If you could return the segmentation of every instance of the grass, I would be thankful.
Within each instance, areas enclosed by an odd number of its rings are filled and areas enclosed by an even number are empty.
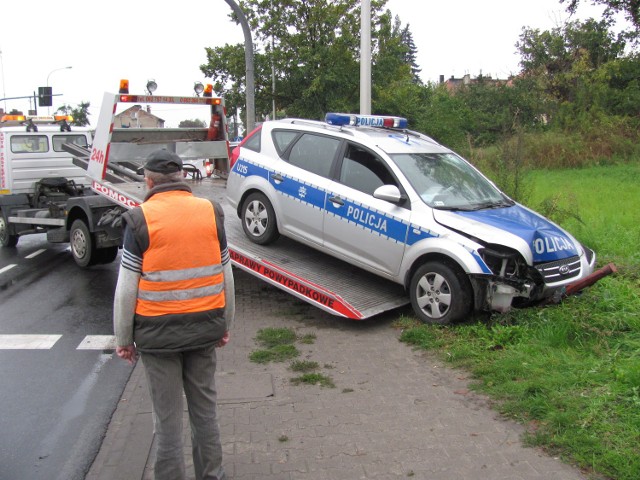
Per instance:
[[[297,337],[294,331],[288,328],[266,328],[258,331],[255,341],[265,348],[252,351],[249,356],[250,361],[255,363],[264,364],[270,362],[282,362],[297,357],[300,353],[293,343],[296,341]]]
[[[484,321],[475,320],[447,327],[421,325],[413,318],[403,317],[393,325],[402,330],[401,340],[418,348],[430,350],[453,366],[468,369],[474,379],[473,388],[490,396],[504,415],[521,422],[527,426],[526,442],[545,448],[551,453],[599,475],[618,480],[640,479],[640,323],[640,165],[634,163],[602,167],[596,166],[574,170],[536,171],[529,175],[533,188],[528,204],[566,228],[579,240],[597,252],[600,266],[613,261],[618,268],[618,274],[606,277],[577,296],[568,297],[561,305],[516,310],[504,315],[495,315]]]
[[[250,361],[261,364],[272,362],[282,362],[297,357],[300,353],[293,344],[297,341],[304,344],[313,344],[316,338],[315,334],[306,334],[300,337],[298,337],[292,328],[266,328],[258,331],[255,339],[258,344],[265,348],[252,351],[249,356]],[[331,377],[314,371],[319,369],[319,365],[316,361],[302,360],[293,360],[288,368],[303,375],[289,379],[293,385],[317,385],[323,387],[335,388],[335,385]]]

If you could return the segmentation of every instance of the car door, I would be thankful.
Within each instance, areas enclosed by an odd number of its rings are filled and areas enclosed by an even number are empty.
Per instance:
[[[335,177],[331,184],[326,203],[324,219],[324,247],[356,264],[392,276],[398,274],[403,257],[409,225],[411,210],[403,204],[396,204],[373,197],[375,189],[383,185],[395,185],[402,191],[401,186],[383,159],[371,151],[353,142],[347,142],[337,166]]]
[[[273,130],[274,145],[287,145],[282,155],[284,160],[281,171],[272,173],[269,181],[278,193],[278,206],[277,210],[284,233],[303,242],[321,246],[323,234],[322,228],[324,207],[326,199],[326,187],[341,140],[325,135],[309,132],[294,132],[284,130]],[[292,133],[296,137],[291,139]]]

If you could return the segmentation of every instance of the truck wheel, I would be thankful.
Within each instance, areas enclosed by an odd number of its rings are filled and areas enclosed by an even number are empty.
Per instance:
[[[427,262],[418,268],[411,279],[410,288],[411,304],[416,314],[421,321],[431,324],[446,324],[463,319],[471,311],[472,290],[469,282],[464,273],[443,263],[437,262]]]
[[[264,245],[271,243],[279,237],[279,233],[277,229],[276,218],[274,210],[270,202],[264,194],[258,192],[254,192],[247,197],[242,205],[242,223],[244,232],[251,241],[257,244]]]
[[[0,213],[0,245],[3,247],[14,247],[18,244],[19,236],[17,235],[13,235],[9,233],[9,226],[5,220],[1,212]]]
[[[83,220],[78,219],[73,222],[70,232],[70,246],[73,257],[78,266],[83,267],[87,267],[96,263],[97,257],[93,236],[89,231],[88,227]]]

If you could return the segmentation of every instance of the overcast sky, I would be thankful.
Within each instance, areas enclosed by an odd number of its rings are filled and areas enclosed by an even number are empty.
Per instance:
[[[104,91],[116,92],[121,78],[129,78],[131,93],[142,93],[148,79],[154,78],[159,86],[156,94],[191,95],[194,81],[206,81],[198,67],[206,61],[204,48],[244,42],[242,30],[228,19],[230,8],[224,0],[184,0],[170,4],[145,0],[118,0],[100,1],[68,0],[59,3],[48,0],[15,1],[3,1],[2,10],[3,27],[0,31],[1,71],[0,98],[30,96],[41,86],[52,85],[54,96],[52,111],[63,103],[75,107],[81,102],[90,101],[91,125],[95,127]],[[467,73],[474,77],[480,73],[503,79],[519,71],[519,59],[515,46],[523,26],[545,30],[562,24],[569,17],[558,0],[459,0],[455,1],[415,0],[389,0],[387,6],[393,14],[399,16],[403,25],[409,24],[418,52],[418,60],[423,81],[437,81],[440,75],[460,77]],[[151,108],[153,113],[167,120],[167,126],[177,126],[179,120],[187,118],[207,118],[192,112],[168,113],[160,104]],[[588,5],[589,0],[584,0],[576,18],[600,17],[602,9]],[[26,99],[0,101],[1,107],[29,110],[30,102]],[[38,114],[46,114],[47,107],[38,107]]]

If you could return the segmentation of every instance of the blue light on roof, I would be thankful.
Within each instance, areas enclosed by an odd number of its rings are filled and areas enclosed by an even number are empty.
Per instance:
[[[370,115],[362,115],[342,113],[327,113],[325,117],[325,122],[331,125],[340,126],[367,126],[381,128],[390,128],[403,129],[407,128],[408,123],[406,118],[390,116]]]

